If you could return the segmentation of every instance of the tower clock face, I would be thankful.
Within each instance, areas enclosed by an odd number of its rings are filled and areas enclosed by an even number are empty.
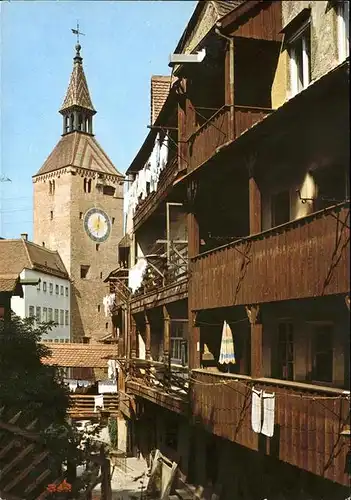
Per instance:
[[[96,208],[90,208],[86,213],[84,219],[84,228],[89,237],[94,241],[98,242],[102,242],[106,241],[110,234],[111,230],[111,224],[110,220],[108,216],[103,210]]]

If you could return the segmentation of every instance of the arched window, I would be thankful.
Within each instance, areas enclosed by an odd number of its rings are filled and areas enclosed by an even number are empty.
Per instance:
[[[67,116],[66,115],[64,119],[65,121],[65,133],[68,133],[70,129],[69,126],[69,117]]]
[[[91,191],[92,181],[93,180],[89,179],[88,184],[88,193],[92,192]]]
[[[72,131],[73,131],[74,127],[74,114],[72,114],[74,113],[70,114],[69,121],[70,122],[69,125],[69,130]]]
[[[88,179],[84,178],[84,192],[87,192],[87,180]]]
[[[55,192],[55,180],[53,180],[52,183],[52,194],[56,193]]]
[[[83,121],[82,116],[80,113],[78,116],[78,130],[82,131],[83,129]]]
[[[52,192],[52,182],[50,179],[49,184],[49,193],[51,196]]]

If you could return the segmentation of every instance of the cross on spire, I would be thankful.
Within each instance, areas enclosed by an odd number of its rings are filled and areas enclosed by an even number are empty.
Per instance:
[[[71,29],[72,33],[76,35],[77,35],[77,44],[79,44],[79,35],[85,36],[85,34],[79,31],[79,23],[77,19],[77,25],[76,29]]]

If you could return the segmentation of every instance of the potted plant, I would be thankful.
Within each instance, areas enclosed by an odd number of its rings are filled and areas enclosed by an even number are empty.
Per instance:
[[[46,489],[49,494],[49,498],[52,500],[66,500],[70,498],[70,494],[72,490],[72,486],[64,479],[61,483],[57,484],[53,483],[49,484]]]

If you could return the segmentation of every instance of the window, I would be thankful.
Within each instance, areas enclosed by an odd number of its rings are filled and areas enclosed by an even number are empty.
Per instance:
[[[49,285],[49,293],[52,294],[53,294],[53,283],[50,282]]]
[[[92,181],[90,178],[89,180],[85,178],[84,179],[83,183],[84,191],[84,192],[89,193],[91,192]]]
[[[53,211],[50,211],[50,219],[53,220]]]
[[[69,294],[68,293],[68,287],[65,287],[65,294],[67,298]]]
[[[291,96],[295,95],[308,86],[310,82],[310,24],[308,19],[294,35],[290,38],[288,42],[290,62],[290,84]]]
[[[101,307],[99,304],[97,307],[98,312],[100,312],[101,308]]]
[[[63,296],[64,294],[64,287],[62,284],[60,287],[60,295]]]
[[[115,188],[112,186],[103,186],[103,193],[104,195],[113,196],[115,192]]]
[[[105,327],[106,330],[108,330],[108,322],[106,322]]]
[[[45,280],[43,283],[43,292],[46,292],[47,290],[47,284]]]
[[[90,266],[85,265],[81,265],[80,268],[80,275],[82,279],[86,279],[88,277],[88,273]]]
[[[68,326],[69,324],[69,311],[67,310],[65,310],[65,325]]]
[[[337,26],[338,48],[338,57],[340,63],[346,59],[349,55],[349,1],[340,1],[337,5]]]
[[[40,278],[37,286],[37,290],[40,291],[41,287],[41,283]]]
[[[35,316],[35,310],[34,306],[29,306],[29,317],[31,318]]]
[[[64,324],[64,310],[60,310],[60,325],[63,326]]]
[[[59,285],[56,284],[55,289],[56,295],[59,295]]]
[[[187,341],[184,337],[186,336],[186,331],[187,323],[183,322],[171,322],[170,341],[170,352],[171,362],[175,364],[179,364],[186,365],[188,361],[187,350]]]
[[[36,308],[36,320],[37,322],[41,322],[41,308],[42,307],[38,306]]]
[[[100,274],[100,279],[102,279],[103,275],[101,271]]]
[[[313,325],[312,352],[312,372],[314,381],[331,383],[333,380],[333,357],[332,334],[333,329],[331,324],[319,324],[317,325]]]
[[[42,242],[42,246],[45,247],[45,242]]]
[[[52,308],[48,308],[48,320],[50,323],[53,319],[53,312]]]
[[[116,223],[115,222],[115,218],[113,216],[112,218],[112,224]]]
[[[276,373],[274,374],[276,378],[287,380],[294,380],[294,339],[293,324],[289,322],[279,323],[278,330],[278,351]]]
[[[290,218],[290,195],[289,191],[283,191],[273,195],[271,199],[271,214],[272,218],[271,223],[273,227],[289,222]]]
[[[82,219],[83,219],[83,214],[81,211],[79,214],[79,218]]]
[[[96,251],[100,251],[99,250],[100,245],[98,244],[96,244]]]
[[[59,324],[59,310],[57,309],[55,309],[54,314],[54,319],[55,323]]]
[[[45,307],[43,307],[43,316],[42,318],[43,322],[47,322],[48,320],[47,312],[47,308]]]

